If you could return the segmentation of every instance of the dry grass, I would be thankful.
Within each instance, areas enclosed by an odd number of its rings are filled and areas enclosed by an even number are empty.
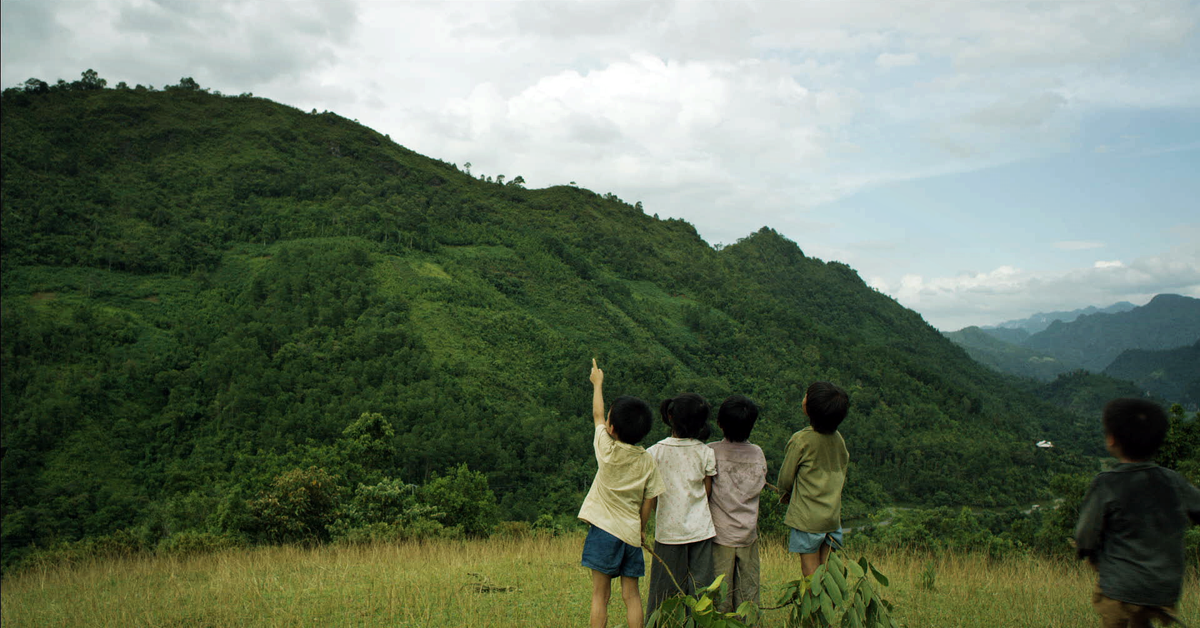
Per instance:
[[[586,626],[591,576],[577,565],[583,538],[568,538],[417,543],[353,548],[264,548],[181,559],[161,557],[105,562],[75,568],[25,572],[0,583],[0,617],[5,627],[40,626]],[[1098,625],[1089,603],[1094,576],[1077,564],[1022,558],[996,562],[975,556],[951,555],[938,560],[933,590],[919,588],[930,557],[902,553],[879,553],[867,555],[893,582],[886,595],[896,604],[902,622],[911,627],[1025,626],[1066,627]],[[796,575],[798,564],[778,545],[763,547],[764,603],[771,604],[780,584]],[[1183,619],[1200,627],[1200,589],[1193,580],[1185,586]],[[617,594],[610,608],[610,625],[620,625],[625,614]],[[782,612],[768,613],[767,627],[783,625]],[[480,581],[497,588],[517,587],[510,591],[480,592]]]

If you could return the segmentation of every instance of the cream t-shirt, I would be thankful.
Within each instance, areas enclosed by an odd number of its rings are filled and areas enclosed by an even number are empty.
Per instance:
[[[598,425],[595,430],[594,441],[594,450],[598,463],[598,470],[578,515],[580,519],[595,526],[636,547],[641,547],[641,532],[640,509],[643,501],[661,495],[665,489],[655,461],[644,448],[619,441],[611,436],[604,425]]]
[[[669,437],[650,447],[648,451],[655,459],[667,490],[658,499],[655,535],[655,541],[665,544],[685,544],[713,538],[715,534],[703,478],[716,475],[717,471],[715,452],[700,440]]]

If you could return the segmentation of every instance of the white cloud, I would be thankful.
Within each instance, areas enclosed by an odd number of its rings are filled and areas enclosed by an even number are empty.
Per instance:
[[[1119,261],[1098,261],[1093,266],[1057,272],[1032,271],[1004,265],[988,272],[965,273],[954,276],[929,278],[908,274],[894,287],[879,277],[873,277],[869,285],[893,296],[901,304],[921,312],[932,325],[944,330],[955,330],[966,326],[987,324],[1026,316],[1039,311],[1069,310],[1090,305],[1105,306],[1124,300],[1142,303],[1159,293],[1174,293],[1200,298],[1200,253],[1193,242],[1173,248],[1163,255],[1142,257],[1127,265]]]
[[[916,66],[920,61],[919,55],[915,53],[904,53],[900,54],[890,53],[882,53],[875,59],[875,64],[879,67],[886,69],[890,69],[898,67]]]
[[[838,233],[872,230],[874,217],[823,216],[820,205],[887,183],[965,172],[1061,153],[1076,144],[1109,146],[1117,155],[1139,157],[1132,144],[1084,135],[1081,120],[1127,106],[1149,118],[1159,109],[1195,108],[1200,99],[1200,76],[1195,71],[1200,4],[1178,1],[1041,3],[979,2],[946,4],[912,0],[849,3],[632,1],[436,3],[302,0],[294,3],[197,2],[4,0],[0,5],[0,62],[6,87],[32,77],[73,79],[90,66],[110,81],[162,85],[186,75],[227,94],[249,91],[299,107],[332,110],[370,126],[418,152],[461,164],[470,160],[473,173],[523,175],[531,188],[577,181],[582,186],[644,202],[647,212],[687,218],[711,241],[731,242],[765,225],[775,226],[809,250],[853,262],[866,255]],[[1038,290],[1056,274],[997,265],[992,272],[889,279],[934,320],[950,307],[975,308],[995,294]],[[1123,268],[1085,268],[1080,282],[1139,276],[1149,283],[1174,271],[1161,268],[1138,271],[1136,261]],[[1155,149],[1143,138],[1136,148],[1186,156],[1196,148],[1195,137],[1178,137],[1176,145]],[[977,215],[963,230],[982,234],[975,247],[993,247]],[[880,268],[905,268],[899,252],[880,252]],[[1099,248],[1101,242],[1063,241],[1054,246],[1067,251]],[[966,256],[944,259],[946,268],[970,268],[979,263]],[[1116,243],[1122,235],[1092,230],[1087,236]],[[828,224],[811,243],[803,239],[815,223]],[[911,215],[894,217],[897,224],[916,222]]]

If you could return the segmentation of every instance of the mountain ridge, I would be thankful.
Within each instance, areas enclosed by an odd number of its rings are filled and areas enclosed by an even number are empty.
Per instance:
[[[307,113],[260,98],[215,96],[185,80],[165,90],[110,89],[5,90],[2,100],[3,325],[3,545],[6,562],[29,546],[135,528],[154,538],[194,529],[254,535],[253,498],[291,469],[325,468],[345,491],[384,478],[420,483],[464,463],[485,474],[507,519],[572,515],[592,478],[587,367],[594,356],[606,370],[606,391],[656,401],[689,389],[716,403],[731,393],[749,394],[764,410],[753,437],[776,467],[789,435],[806,424],[799,404],[808,382],[831,379],[851,391],[851,417],[842,428],[854,455],[846,511],[863,513],[890,501],[1009,505],[1034,500],[1053,472],[1091,470],[1100,440],[1096,424],[1029,398],[1013,380],[978,365],[912,311],[872,289],[848,265],[806,257],[798,244],[765,227],[717,251],[682,220],[659,220],[614,196],[568,186],[530,190],[481,180],[446,162],[426,158],[336,114]],[[336,452],[357,419],[377,413],[386,423],[372,470]],[[1055,452],[1038,451],[1033,442],[1055,439]],[[650,440],[667,435],[657,421]]]

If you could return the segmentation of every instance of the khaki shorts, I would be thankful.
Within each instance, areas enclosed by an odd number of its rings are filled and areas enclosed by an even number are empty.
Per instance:
[[[1142,606],[1105,597],[1097,585],[1092,602],[1095,610],[1100,615],[1102,628],[1149,628],[1151,619],[1157,619],[1163,625],[1171,625],[1175,611],[1175,607],[1158,607]]]

